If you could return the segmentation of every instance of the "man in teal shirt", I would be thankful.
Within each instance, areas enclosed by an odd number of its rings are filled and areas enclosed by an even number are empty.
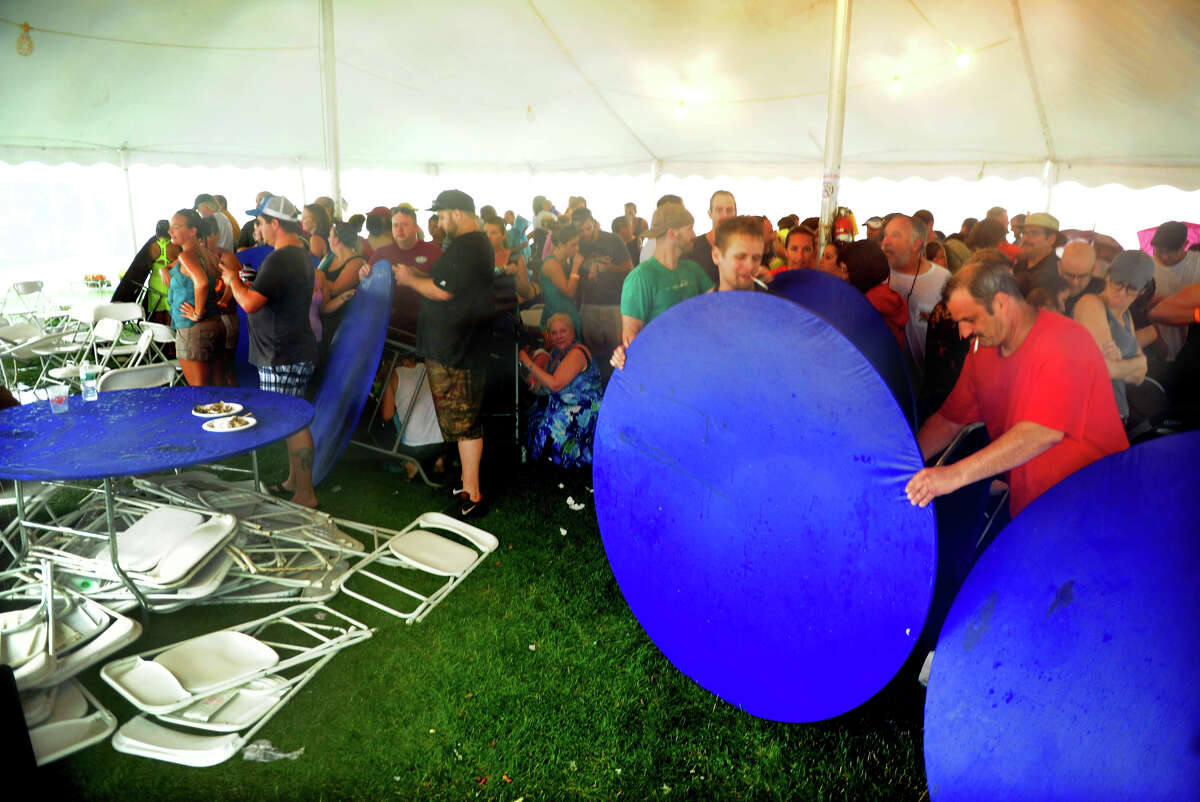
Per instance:
[[[695,238],[693,217],[681,204],[669,203],[657,208],[647,236],[656,240],[654,255],[640,264],[625,278],[621,294],[622,342],[619,362],[624,363],[624,351],[641,330],[656,317],[675,304],[713,289],[713,283],[698,264],[683,255],[690,254]],[[617,354],[614,353],[613,365],[617,366]]]

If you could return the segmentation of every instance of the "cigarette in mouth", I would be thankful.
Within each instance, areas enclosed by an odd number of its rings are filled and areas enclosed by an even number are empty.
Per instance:
[[[973,353],[977,353],[979,346],[979,341],[978,337],[974,337]]]
[[[765,290],[769,289],[768,288],[767,284],[758,278],[754,276],[752,279],[761,289]]]

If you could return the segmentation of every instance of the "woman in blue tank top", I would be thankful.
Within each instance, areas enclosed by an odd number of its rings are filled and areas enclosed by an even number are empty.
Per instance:
[[[171,319],[171,327],[175,333],[176,355],[189,386],[209,385],[215,362],[224,355],[224,328],[219,319],[217,305],[213,296],[218,277],[216,264],[200,240],[201,217],[192,209],[182,209],[172,217],[169,232],[172,242],[181,248],[179,259],[167,269],[168,303]]]

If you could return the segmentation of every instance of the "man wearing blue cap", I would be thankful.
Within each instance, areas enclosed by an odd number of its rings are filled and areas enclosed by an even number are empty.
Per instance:
[[[493,283],[494,252],[489,240],[478,227],[473,198],[457,189],[440,192],[429,211],[436,212],[440,227],[453,241],[426,276],[403,264],[392,266],[397,284],[413,288],[421,297],[417,333],[417,350],[424,356],[438,420],[446,441],[456,441],[462,467],[461,486],[454,491],[462,519],[482,516],[488,509],[480,490],[480,466],[484,446],[480,421],[494,314]]]

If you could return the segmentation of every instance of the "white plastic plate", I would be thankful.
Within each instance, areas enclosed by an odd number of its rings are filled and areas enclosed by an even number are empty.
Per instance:
[[[197,417],[204,418],[217,418],[239,414],[244,409],[243,405],[233,402],[218,401],[212,404],[198,405],[192,408],[192,414]],[[209,408],[219,403],[225,407],[219,411],[201,411]]]
[[[247,416],[243,417],[231,416],[207,420],[203,425],[203,429],[210,432],[226,433],[243,431],[254,427],[257,423],[256,418]],[[239,420],[247,421],[245,425],[235,427],[230,425],[235,417]]]

